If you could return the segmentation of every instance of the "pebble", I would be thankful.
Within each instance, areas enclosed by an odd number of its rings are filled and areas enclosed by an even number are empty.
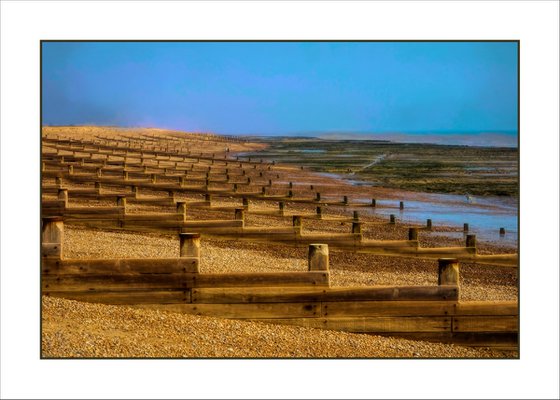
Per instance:
[[[121,306],[96,304],[43,296],[42,301],[42,354],[44,358],[208,358],[428,358],[516,358],[518,354],[512,351],[500,351],[487,348],[472,348],[453,345],[377,336],[248,321],[232,320]]]

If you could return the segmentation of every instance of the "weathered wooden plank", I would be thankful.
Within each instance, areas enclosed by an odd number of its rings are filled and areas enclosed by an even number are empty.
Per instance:
[[[453,332],[517,332],[519,319],[517,316],[458,316],[453,318]]]
[[[459,247],[441,247],[437,248],[418,248],[417,251],[418,255],[436,257],[453,255],[456,256],[468,256],[472,254],[476,250],[475,248]]]
[[[41,257],[46,258],[60,259],[60,258],[62,254],[62,247],[61,243],[42,243],[41,248]]]
[[[170,220],[165,220],[153,218],[148,220],[134,219],[126,219],[124,222],[125,226],[142,228],[146,227],[154,230],[161,229],[183,229],[196,230],[202,232],[210,231],[208,232],[236,235],[242,230],[243,221],[239,220],[200,220],[183,222],[178,219],[176,221]]]
[[[326,329],[359,333],[389,333],[396,334],[402,332],[451,332],[451,317],[351,317],[349,318],[296,318],[258,319],[258,321],[272,323],[294,325],[302,326],[312,328]]]
[[[115,274],[66,274],[56,275],[44,274],[42,281],[43,289],[58,291],[111,290],[134,289],[172,289],[214,287],[302,286],[314,285],[319,286],[328,286],[328,273],[317,272],[290,273],[266,273],[210,274],[176,273],[160,274],[156,273],[134,274],[119,273]]]
[[[518,309],[518,301],[466,301],[468,302],[461,301],[456,304],[454,314],[457,315],[464,315],[493,316],[503,315],[516,316],[519,314]]]
[[[355,235],[350,233],[342,233],[322,234],[310,233],[308,234],[302,234],[298,239],[298,241],[314,243],[336,244],[336,242],[343,242],[340,244],[345,244],[347,241],[352,243],[357,240]]]
[[[204,228],[206,227],[211,228],[230,227],[234,228],[243,226],[243,220],[195,220],[193,221],[188,221],[184,222],[182,226],[185,228],[198,228],[196,227]]]
[[[489,264],[499,266],[510,267],[514,268],[518,267],[519,263],[519,258],[518,254],[499,254],[497,255],[476,255],[475,260],[477,263],[484,264]]]
[[[140,273],[144,274],[159,273],[197,273],[199,266],[199,259],[192,257],[180,257],[182,258],[136,259],[67,259],[43,262],[42,268],[42,272],[46,274],[99,274]]]
[[[324,301],[397,301],[415,300],[422,301],[427,301],[458,300],[459,290],[457,286],[403,286],[387,287],[379,286],[377,287],[353,288],[330,288],[325,294],[323,298]]]
[[[326,329],[339,330],[350,332],[367,332],[371,333],[386,332],[445,332],[451,330],[451,317],[357,317],[353,318],[326,318]]]
[[[109,213],[87,214],[84,213],[80,214],[69,214],[65,213],[63,214],[65,222],[83,221],[87,222],[92,221],[103,221],[116,222],[122,220],[124,214],[120,213]]]
[[[440,316],[453,315],[455,301],[347,301],[343,302],[322,302],[322,317],[351,317],[384,316]]]
[[[124,290],[122,291],[78,291],[74,292],[62,291],[49,291],[42,293],[50,296],[88,302],[107,304],[120,304],[124,305],[143,304],[164,304],[189,303],[191,298],[190,290],[171,290],[165,291],[159,290]]]
[[[88,196],[95,196],[99,195],[99,189],[93,188],[77,188],[75,189],[68,189],[68,195],[72,197],[78,197],[87,195]]]
[[[227,318],[240,319],[252,319],[265,318],[269,319],[284,318],[312,318],[320,315],[320,303],[257,303],[235,304],[175,304],[157,308],[163,310],[199,315]],[[148,305],[143,305],[142,308],[152,308]]]
[[[261,235],[287,234],[293,235],[295,231],[293,227],[276,226],[278,227],[245,227],[243,231],[243,237],[258,237]]]
[[[192,303],[257,303],[308,302],[314,302],[321,301],[327,288],[307,287],[272,287],[244,288],[199,288],[193,289]]]
[[[285,302],[308,301],[341,302],[376,301],[409,301],[413,300],[422,301],[458,301],[458,288],[454,286],[413,286],[391,287],[339,288],[315,288],[311,287],[303,288],[273,287],[243,288],[215,288],[211,287],[193,290],[193,303],[238,303],[261,302]],[[307,272],[306,274],[320,274],[316,272]]]
[[[103,207],[68,207],[65,211],[65,215],[71,215],[69,216],[77,215],[100,215],[119,214],[124,214],[124,207]]]
[[[186,289],[192,286],[193,278],[195,274],[69,274],[65,275],[42,275],[42,291],[84,291],[93,290],[97,291],[143,289]]]
[[[364,250],[380,248],[384,249],[403,248],[415,248],[418,246],[418,242],[413,240],[363,240],[360,244],[360,249]]]
[[[125,222],[140,221],[150,221],[161,222],[166,221],[179,222],[183,222],[183,215],[175,213],[151,213],[149,214],[146,213],[142,214],[127,214],[123,217]]]
[[[128,199],[130,203],[138,204],[155,205],[174,205],[175,203],[174,199],[170,197],[160,198],[156,198],[132,197]]]
[[[397,337],[414,340],[418,340],[443,343],[454,343],[452,344],[474,347],[490,347],[495,349],[510,350],[518,350],[518,334],[510,332],[495,332],[491,333],[481,332],[397,332],[393,333],[389,332],[380,332],[374,334],[377,335],[391,337]]]
[[[192,287],[196,288],[213,287],[223,287],[274,286],[306,286],[310,285],[321,286],[329,286],[329,274],[326,272],[279,272],[277,273],[243,273],[221,274],[203,274],[193,275],[193,280]]]

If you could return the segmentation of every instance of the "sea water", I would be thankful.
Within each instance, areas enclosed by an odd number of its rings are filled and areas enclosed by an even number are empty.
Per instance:
[[[469,234],[477,234],[477,240],[495,242],[508,246],[516,247],[518,243],[518,209],[517,200],[509,197],[487,196],[471,196],[427,193],[422,193],[422,200],[407,200],[405,196],[402,200],[404,204],[404,210],[399,209],[399,200],[377,200],[377,208],[367,208],[371,214],[387,216],[394,213],[398,220],[404,222],[425,224],[427,219],[431,219],[434,227],[438,225],[456,227],[457,231],[454,235],[461,236],[464,222],[469,224]],[[505,227],[506,235],[500,235],[498,230]]]

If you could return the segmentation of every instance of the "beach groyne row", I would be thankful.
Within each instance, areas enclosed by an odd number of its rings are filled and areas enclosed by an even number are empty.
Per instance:
[[[244,207],[212,207],[211,200],[189,202],[176,200],[172,197],[158,197],[147,199],[147,204],[170,205],[176,209],[176,213],[131,213],[127,212],[127,201],[137,201],[142,203],[142,199],[130,194],[100,194],[97,190],[78,189],[72,193],[77,197],[115,199],[115,206],[68,207],[68,189],[56,188],[58,200],[42,201],[42,213],[44,217],[59,216],[69,223],[79,223],[97,227],[126,229],[144,231],[168,231],[179,232],[195,230],[204,234],[230,238],[228,239],[273,242],[296,246],[304,246],[316,242],[326,243],[334,249],[393,256],[426,258],[453,257],[466,261],[510,267],[515,267],[518,261],[516,254],[481,255],[477,253],[476,235],[466,235],[465,247],[420,248],[418,241],[418,228],[409,228],[408,238],[401,240],[379,240],[363,239],[362,223],[358,218],[350,219],[334,219],[334,221],[345,221],[351,224],[350,233],[328,233],[304,232],[304,218],[314,218],[314,215],[291,215],[292,226],[249,227],[245,225],[245,216],[249,211]],[[231,212],[232,219],[187,220],[188,209],[202,209],[209,211]]]
[[[308,271],[297,272],[200,274],[201,235],[197,233],[184,233],[177,235],[180,257],[159,259],[69,259],[64,256],[64,220],[59,217],[44,217],[42,221],[41,286],[44,295],[108,304],[120,304],[193,314],[364,333],[386,335],[480,346],[516,348],[518,339],[518,302],[460,302],[460,265],[456,258],[439,258],[437,271],[438,285],[416,286],[330,287],[329,245],[322,243],[308,245]]]

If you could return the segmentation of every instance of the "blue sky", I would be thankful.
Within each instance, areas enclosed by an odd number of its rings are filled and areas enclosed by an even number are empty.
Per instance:
[[[84,124],[157,127],[193,131],[203,131],[230,134],[288,134],[318,132],[378,133],[452,133],[485,132],[517,134],[517,43],[503,42],[127,42],[42,42],[42,98],[43,124],[53,125]]]

